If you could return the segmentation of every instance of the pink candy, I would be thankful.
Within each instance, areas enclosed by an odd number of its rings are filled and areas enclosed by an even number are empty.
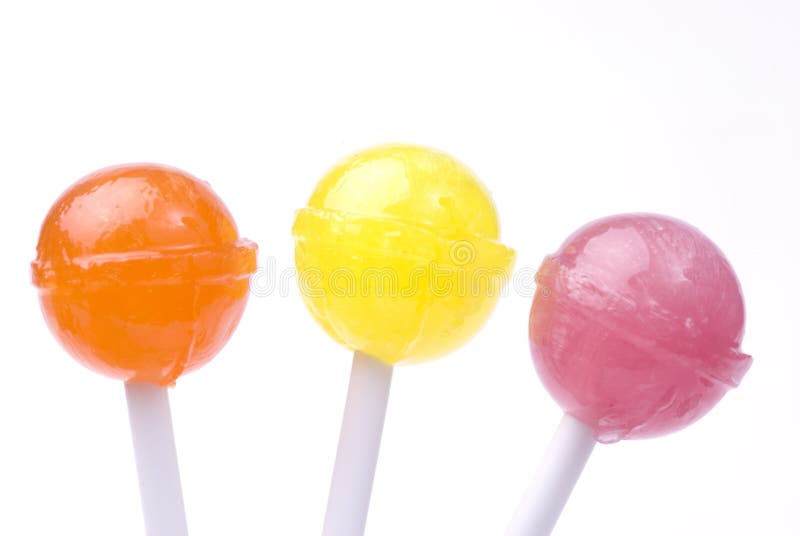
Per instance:
[[[545,386],[565,411],[591,427],[598,441],[605,442],[662,435],[686,427],[709,411],[729,389],[737,385],[751,364],[751,357],[739,351],[744,327],[744,305],[737,277],[720,250],[698,230],[682,222],[664,216],[633,214],[608,217],[588,224],[569,237],[556,254],[546,258],[537,274],[537,289],[530,315],[530,342],[534,363]]]

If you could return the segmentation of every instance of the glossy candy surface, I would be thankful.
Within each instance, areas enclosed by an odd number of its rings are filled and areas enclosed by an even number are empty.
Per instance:
[[[39,289],[41,306],[50,329],[73,357],[94,371],[122,380],[170,385],[184,372],[196,369],[212,358],[228,340],[243,312],[248,294],[248,277],[255,269],[256,244],[241,238],[228,210],[207,184],[179,170],[155,164],[134,164],[101,169],[73,185],[55,202],[42,225],[33,272],[33,282]]]
[[[460,346],[479,330],[492,310],[513,262],[514,252],[500,244],[497,214],[489,194],[472,172],[449,155],[419,146],[385,145],[362,151],[340,162],[321,179],[306,208],[299,211],[293,229],[296,246],[296,262],[302,295],[314,318],[336,341],[392,364],[436,358]]]
[[[737,385],[751,364],[751,357],[739,352],[744,328],[744,308],[740,285],[731,267],[718,248],[697,229],[674,219],[657,215],[633,214],[609,217],[589,224],[570,236],[556,253],[546,258],[537,275],[537,289],[530,316],[530,340],[534,363],[544,384],[565,411],[592,427],[598,440],[605,442],[662,435],[685,427],[709,411],[729,389]]]

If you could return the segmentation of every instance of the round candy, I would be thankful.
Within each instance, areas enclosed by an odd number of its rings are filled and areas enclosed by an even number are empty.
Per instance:
[[[634,214],[609,217],[589,224],[570,236],[556,254],[545,259],[537,275],[537,288],[530,315],[530,342],[535,367],[550,393],[566,412],[592,427],[598,440],[605,442],[662,435],[685,427],[709,411],[729,389],[737,385],[751,364],[751,357],[740,352],[744,326],[744,306],[738,279],[720,250],[697,229],[674,219],[657,215]]]
[[[472,172],[455,159],[439,151],[417,146],[385,145],[362,151],[340,162],[321,179],[306,208],[299,211],[293,229],[296,245],[296,263],[303,297],[314,318],[335,339],[350,348],[360,350],[389,364],[438,358],[461,345],[479,330],[493,309],[513,261],[514,252],[500,244],[497,214],[489,194]]]
[[[120,380],[170,385],[182,374],[199,367],[214,357],[233,332],[244,310],[248,294],[248,277],[255,269],[256,244],[240,238],[230,213],[208,185],[177,169],[151,164],[137,164],[106,168],[88,176],[72,186],[53,205],[42,226],[33,268],[33,283],[38,287],[42,310],[52,332],[72,356],[92,370]]]

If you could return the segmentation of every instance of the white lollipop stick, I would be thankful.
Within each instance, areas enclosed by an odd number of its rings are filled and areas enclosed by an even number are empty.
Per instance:
[[[349,385],[323,529],[323,536],[358,536],[364,533],[392,377],[393,367],[363,353],[355,351]]]
[[[565,414],[540,464],[538,471],[519,506],[505,536],[547,536],[551,533],[593,449],[595,442],[591,428],[569,415]]]
[[[143,383],[126,383],[125,387],[144,518],[147,536],[188,536],[185,514],[167,388]]]

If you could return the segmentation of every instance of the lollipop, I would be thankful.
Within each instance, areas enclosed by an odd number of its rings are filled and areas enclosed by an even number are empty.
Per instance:
[[[391,379],[394,365],[436,359],[463,344],[479,330],[493,309],[513,258],[513,251],[499,244],[497,214],[487,191],[465,166],[444,153],[416,146],[386,145],[359,152],[336,165],[319,183],[306,208],[299,211],[293,229],[296,245],[296,261],[305,303],[317,322],[337,341],[355,352],[323,533],[327,535],[356,535],[364,531]]]
[[[256,244],[240,238],[230,213],[208,185],[177,169],[149,163],[105,168],[78,181],[55,202],[43,224],[32,269],[45,319],[52,333],[75,359],[98,373],[126,382],[126,391],[146,527],[148,535],[179,536],[187,532],[166,386],[172,386],[178,377],[207,363],[226,343],[242,315],[248,297],[248,278],[255,268]]]
[[[707,413],[730,388],[737,386],[751,364],[751,358],[739,351],[744,329],[744,305],[737,277],[719,249],[698,230],[682,222],[663,216],[637,214],[608,217],[589,224],[568,238],[557,253],[545,259],[537,274],[537,288],[530,315],[530,341],[534,364],[547,389],[566,413],[545,457],[537,479],[529,489],[507,534],[515,536],[549,535],[595,443],[659,436],[684,428]]]

